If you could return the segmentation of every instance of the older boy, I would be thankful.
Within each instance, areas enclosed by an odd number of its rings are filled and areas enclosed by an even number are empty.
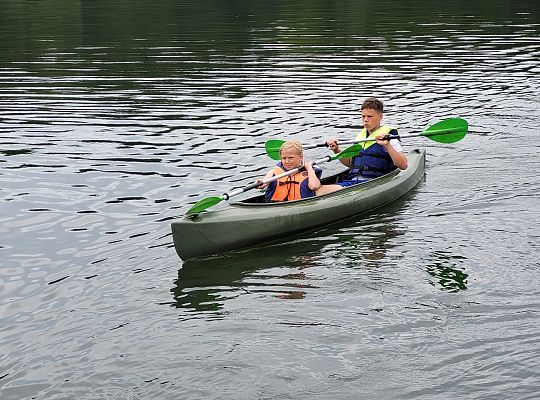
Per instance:
[[[403,170],[407,168],[408,164],[406,156],[403,152],[400,143],[398,139],[386,140],[382,139],[387,135],[398,135],[398,130],[387,125],[381,126],[381,122],[383,118],[383,102],[373,97],[365,99],[361,107],[362,120],[364,125],[362,130],[356,137],[357,140],[373,137],[374,141],[360,143],[362,148],[358,155],[350,158],[339,159],[344,165],[350,168],[349,172],[345,178],[336,184],[328,185],[323,185],[316,191],[317,195],[320,195],[333,192],[348,186],[354,185],[385,174],[397,168]],[[328,146],[335,154],[341,151],[336,139],[330,139],[326,141]]]

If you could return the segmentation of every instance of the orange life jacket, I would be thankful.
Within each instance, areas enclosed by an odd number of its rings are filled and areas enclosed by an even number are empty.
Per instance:
[[[296,174],[283,177],[277,180],[275,190],[270,200],[270,201],[274,202],[296,200],[301,199],[300,185],[308,178],[308,172],[304,170],[296,173]],[[287,171],[277,166],[274,169],[274,175],[278,175],[283,173]]]

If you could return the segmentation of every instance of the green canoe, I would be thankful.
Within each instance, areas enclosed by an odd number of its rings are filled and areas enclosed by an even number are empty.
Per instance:
[[[408,168],[404,171],[396,170],[384,176],[322,196],[281,203],[262,203],[262,195],[230,204],[227,208],[215,211],[206,211],[181,217],[171,223],[173,239],[176,251],[182,260],[213,255],[284,239],[289,236],[314,229],[362,213],[393,201],[400,197],[415,187],[424,174],[425,162],[425,150],[415,149],[408,154]],[[335,176],[322,180],[325,184]]]

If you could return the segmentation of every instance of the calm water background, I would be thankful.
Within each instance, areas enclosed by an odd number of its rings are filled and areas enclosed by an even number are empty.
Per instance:
[[[328,399],[531,399],[540,397],[539,240],[540,232],[538,130],[540,123],[540,5],[530,1],[291,1],[40,1],[0,0],[0,399],[201,399]],[[273,165],[262,149],[266,139],[291,137],[309,143],[328,137],[352,137],[360,128],[359,108],[363,97],[377,95],[386,102],[385,121],[408,133],[421,131],[444,117],[466,117],[472,132],[461,142],[446,146],[420,138],[406,140],[404,148],[425,147],[428,154],[425,180],[409,195],[381,211],[347,224],[287,243],[198,262],[181,262],[172,246],[170,223],[198,199],[248,184]],[[307,153],[312,159],[325,154],[322,150]]]

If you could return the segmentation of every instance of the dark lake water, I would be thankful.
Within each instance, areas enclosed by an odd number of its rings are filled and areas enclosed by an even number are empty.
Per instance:
[[[536,399],[540,397],[540,328],[539,247],[540,5],[531,1],[291,1],[58,1],[0,0],[0,399],[43,399]],[[343,225],[280,244],[202,261],[182,262],[174,251],[169,224],[197,200],[248,184],[272,167],[262,147],[267,139],[294,138],[308,144],[329,137],[353,137],[360,127],[359,104],[370,95],[385,100],[385,122],[399,127],[402,133],[417,133],[445,117],[467,118],[471,132],[460,143],[440,144],[421,137],[402,141],[406,151],[420,146],[428,151],[425,179],[410,194],[387,207]],[[324,156],[324,150],[309,150],[308,158]]]

